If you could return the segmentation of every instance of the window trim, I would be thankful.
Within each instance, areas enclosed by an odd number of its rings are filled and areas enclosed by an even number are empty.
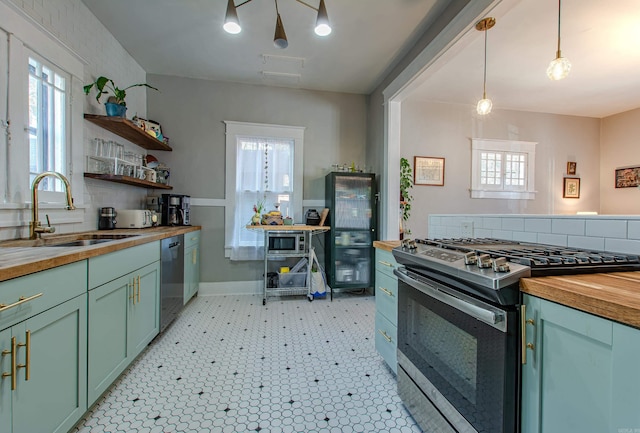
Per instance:
[[[304,134],[306,127],[231,121],[225,121],[226,164],[225,185],[225,257],[230,257],[232,235],[233,237],[233,221],[235,206],[236,170],[236,154],[237,136],[245,136],[268,137],[279,139],[287,139],[294,140],[294,187],[290,209],[294,221],[302,221],[303,190]]]
[[[510,140],[484,139],[472,138],[472,158],[471,187],[470,192],[471,198],[490,199],[522,199],[531,200],[535,199],[536,192],[535,187],[535,151],[537,142],[531,142]],[[512,190],[506,189],[499,190],[484,188],[480,181],[480,168],[481,152],[484,151],[505,153],[523,153],[527,155],[527,170],[526,185],[525,189]]]

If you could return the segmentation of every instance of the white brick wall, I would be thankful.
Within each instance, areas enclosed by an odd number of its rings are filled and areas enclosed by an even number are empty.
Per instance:
[[[604,215],[598,216],[530,215],[429,215],[428,234],[429,238],[450,237],[461,237],[463,223],[473,223],[473,237],[488,237],[530,242],[536,242],[556,245],[636,254],[640,254],[640,216],[616,216]]]

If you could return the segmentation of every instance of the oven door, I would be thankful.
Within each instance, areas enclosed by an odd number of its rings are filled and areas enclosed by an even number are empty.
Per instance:
[[[510,433],[519,431],[519,399],[518,316],[516,307],[499,308],[459,292],[438,281],[401,270],[394,271],[398,277],[398,362],[404,376],[411,377],[414,388],[419,388],[426,403],[436,408],[440,416],[457,432],[479,432]],[[413,415],[417,420],[421,415]]]

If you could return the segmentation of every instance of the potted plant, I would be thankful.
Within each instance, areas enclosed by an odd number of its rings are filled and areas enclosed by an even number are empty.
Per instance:
[[[103,76],[99,76],[96,81],[83,87],[85,93],[87,96],[95,85],[97,92],[96,99],[99,103],[102,95],[107,94],[109,89],[114,95],[109,96],[105,105],[108,117],[109,116],[125,117],[127,107],[125,102],[126,94],[126,90],[135,87],[144,86],[158,91],[158,89],[147,84],[134,84],[122,89],[118,88],[113,81],[113,80]]]
[[[406,158],[401,158],[400,163],[400,217],[401,215],[399,231],[400,229],[400,239],[403,239],[405,233],[409,235],[410,231],[406,226],[406,222],[410,215],[412,197],[409,193],[409,189],[413,188],[413,178],[411,166]]]

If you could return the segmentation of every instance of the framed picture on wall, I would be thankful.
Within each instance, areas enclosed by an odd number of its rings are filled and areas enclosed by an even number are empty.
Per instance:
[[[580,178],[568,177],[564,177],[563,194],[563,198],[580,198]]]
[[[436,157],[428,157],[414,156],[414,185],[439,186],[444,186],[444,171],[445,159]]]
[[[640,185],[640,167],[629,167],[625,168],[620,168],[615,170],[615,188],[622,188],[635,187]]]
[[[576,173],[577,163],[575,162],[567,162],[567,174],[570,175],[575,175]]]

